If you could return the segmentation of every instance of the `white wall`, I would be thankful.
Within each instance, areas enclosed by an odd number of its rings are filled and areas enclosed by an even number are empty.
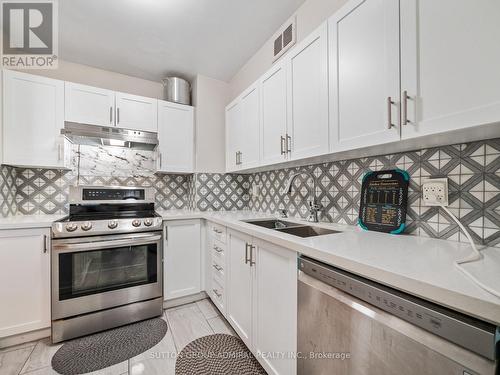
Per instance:
[[[41,70],[39,69],[25,70],[26,73],[44,76],[55,79],[74,82],[107,89],[148,97],[163,99],[163,87],[161,83],[142,79],[92,67],[85,65],[64,61],[59,61],[58,69],[50,70]]]
[[[230,88],[230,94],[228,99],[228,103],[236,97],[251,84],[271,67],[273,62],[273,48],[274,34],[240,70],[229,82]],[[294,15],[297,20],[297,43],[303,39],[334,13],[338,9],[348,1],[346,0],[307,0],[297,10]],[[284,25],[289,22],[288,20]]]
[[[197,76],[193,84],[192,96],[195,109],[196,136],[195,149],[196,156],[195,169],[196,172],[225,173],[225,107],[228,99],[229,85],[225,82],[200,75]]]

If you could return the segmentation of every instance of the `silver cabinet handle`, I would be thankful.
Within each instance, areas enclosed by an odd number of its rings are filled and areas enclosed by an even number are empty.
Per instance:
[[[285,141],[286,141],[285,137],[282,136],[280,137],[281,141],[281,155],[285,155],[286,154],[285,147]]]
[[[212,289],[212,290],[214,293],[218,298],[222,297],[222,293],[221,295],[216,289]]]
[[[250,257],[249,261],[250,265],[251,268],[254,264],[255,266],[255,261],[253,259],[253,251],[255,248],[255,246],[251,245],[249,245],[250,251]]]
[[[162,168],[162,154],[160,151],[159,155],[160,169]]]
[[[223,251],[222,249],[215,245],[214,244],[213,249],[218,253],[222,253]]]
[[[46,253],[48,252],[48,237],[47,235],[43,235],[43,252]]]
[[[403,91],[403,97],[402,112],[403,110],[402,117],[402,125],[405,126],[412,121],[408,120],[408,100],[411,99],[408,95],[408,93],[405,89],[405,91]]]
[[[222,234],[222,231],[215,228],[213,228],[213,231],[218,234]]]
[[[235,164],[238,165],[239,165],[238,156],[239,156],[239,152],[237,152],[239,151],[235,152]]]
[[[245,245],[245,264],[249,264],[247,263],[251,260],[249,260],[249,246],[250,246],[247,242]]]
[[[223,268],[215,264],[213,266],[218,272],[219,270],[219,272],[223,270]]]
[[[117,111],[117,124],[121,123],[120,122],[120,110],[118,106]]]
[[[238,155],[238,164],[241,165],[242,163],[242,153],[240,150],[238,153],[239,157]]]
[[[390,129],[393,127],[395,127],[397,126],[392,123],[392,105],[395,104],[395,103],[390,96],[389,98],[388,96],[387,101],[388,119],[387,128]]]
[[[61,161],[62,157],[61,158],[61,153],[62,145],[60,144],[57,145],[58,161]]]
[[[114,107],[110,106],[110,124],[114,123],[113,122],[113,108]]]
[[[291,153],[292,149],[291,141],[292,137],[287,134],[286,135],[286,141],[287,139],[286,146],[286,153]]]

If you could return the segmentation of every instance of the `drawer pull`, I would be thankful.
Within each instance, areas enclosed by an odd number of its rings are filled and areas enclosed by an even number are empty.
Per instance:
[[[221,270],[222,272],[223,268],[216,264],[213,265],[213,266],[216,270],[220,272]]]
[[[222,253],[223,251],[224,250],[218,247],[219,246],[214,245],[213,248],[217,253]]]
[[[219,298],[223,297],[222,296],[222,294],[221,294],[215,289],[213,289],[214,294]]]
[[[222,231],[215,228],[214,227],[213,231],[218,234],[222,234]]]

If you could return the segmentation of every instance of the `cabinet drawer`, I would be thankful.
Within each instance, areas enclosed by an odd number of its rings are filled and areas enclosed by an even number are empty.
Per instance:
[[[224,310],[224,289],[216,278],[212,278],[212,287],[211,294],[212,300],[214,303],[220,310],[222,313]]]
[[[211,250],[213,259],[217,259],[224,264],[224,260],[226,251],[226,245],[221,242],[217,240],[213,240],[212,243],[212,248]]]
[[[209,231],[211,238],[212,238],[219,241],[224,244],[226,243],[226,228],[222,226],[213,223],[209,223]]]
[[[225,282],[225,272],[224,265],[219,262],[215,259],[213,259],[212,262],[212,270],[214,278],[218,279],[221,286],[224,286]]]

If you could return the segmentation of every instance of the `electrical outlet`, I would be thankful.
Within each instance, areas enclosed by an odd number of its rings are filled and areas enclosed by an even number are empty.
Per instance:
[[[448,178],[435,178],[433,179],[429,179],[422,182],[422,202],[424,206],[437,206],[442,205],[447,206],[449,205],[448,198]]]

